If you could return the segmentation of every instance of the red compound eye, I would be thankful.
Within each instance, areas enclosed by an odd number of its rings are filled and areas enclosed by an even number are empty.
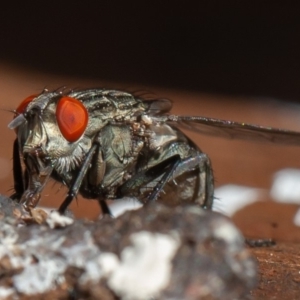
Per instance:
[[[62,134],[66,140],[70,142],[74,142],[80,138],[84,132],[86,128],[88,121],[88,113],[86,109],[82,103],[79,100],[66,96],[60,99],[57,106],[56,113],[56,117],[59,128]]]
[[[17,115],[20,114],[22,114],[25,110],[28,105],[32,100],[38,96],[39,95],[32,95],[30,96],[29,96],[22,101],[19,105],[16,110]]]

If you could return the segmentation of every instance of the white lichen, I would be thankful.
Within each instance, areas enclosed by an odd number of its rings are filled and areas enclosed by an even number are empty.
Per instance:
[[[142,231],[131,236],[132,245],[122,250],[120,266],[113,272],[108,280],[109,287],[124,300],[141,300],[159,296],[160,292],[168,285],[171,276],[172,268],[171,261],[175,254],[179,246],[179,240],[174,236],[163,234]]]
[[[21,293],[29,294],[42,293],[51,290],[55,285],[57,278],[65,271],[66,267],[66,263],[61,259],[56,259],[52,258],[52,259],[40,261],[38,264],[33,264],[27,265],[25,269],[19,274],[14,276],[13,279],[14,286],[17,291]]]
[[[108,253],[105,252],[98,256],[98,258],[94,260],[88,261],[85,266],[85,273],[81,276],[80,281],[81,284],[84,284],[88,282],[98,282],[102,277],[106,277],[107,278],[118,268],[120,263],[118,258],[116,254],[107,252]]]
[[[270,195],[275,201],[283,203],[291,203],[300,204],[300,184],[299,186],[300,178],[300,169],[294,169],[288,168],[279,171],[275,173],[273,182],[272,186],[270,190]]]
[[[237,242],[239,243],[238,246],[239,245],[245,241],[242,237],[242,236],[236,227],[232,224],[223,219],[220,219],[219,222],[216,222],[213,234],[217,239],[224,240],[228,246],[228,247],[232,245],[237,245]]]
[[[46,220],[46,222],[49,226],[51,228],[64,227],[72,224],[74,221],[72,218],[65,216],[62,215],[56,211],[51,211]]]
[[[5,299],[12,295],[14,292],[15,291],[11,288],[0,287],[0,299]]]
[[[215,189],[214,195],[216,199],[213,205],[213,211],[220,212],[225,215],[230,217],[234,215],[238,211],[244,207],[253,203],[259,200],[259,198],[265,191],[262,189],[245,186],[231,184],[225,185]]]

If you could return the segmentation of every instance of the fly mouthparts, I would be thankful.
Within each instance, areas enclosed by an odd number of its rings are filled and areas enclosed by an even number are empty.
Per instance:
[[[26,122],[26,119],[23,114],[20,114],[12,120],[8,125],[9,130],[10,129],[14,129],[18,127],[25,122]]]

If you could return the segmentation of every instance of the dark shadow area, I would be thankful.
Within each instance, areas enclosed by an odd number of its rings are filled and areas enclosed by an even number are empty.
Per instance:
[[[234,1],[218,2],[203,1],[193,5],[184,2],[168,4],[164,2],[147,4],[139,1],[114,3],[107,1],[86,4],[64,1],[58,5],[48,2],[37,6],[27,2],[7,3],[1,8],[0,29],[0,60],[52,73],[134,83],[218,93],[268,96],[297,101],[300,97],[299,71],[300,67],[300,45],[299,41],[300,25],[297,7],[289,4],[253,1],[243,2]]]

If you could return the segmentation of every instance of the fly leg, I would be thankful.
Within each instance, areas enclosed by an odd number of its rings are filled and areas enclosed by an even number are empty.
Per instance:
[[[88,169],[89,169],[91,162],[99,146],[98,144],[94,144],[89,151],[79,172],[78,175],[73,183],[72,183],[67,195],[65,199],[58,209],[59,214],[64,214],[68,206],[69,206],[73,199],[77,194],[84,178]],[[111,213],[106,203],[106,202],[98,200],[101,207],[103,214],[107,214],[111,215]]]
[[[160,177],[161,177],[158,183],[154,187],[151,193],[147,198],[146,203],[155,201],[167,182],[186,172],[199,168],[199,185],[197,193],[197,198],[196,202],[205,209],[211,209],[213,202],[213,192],[214,188],[213,183],[213,177],[209,159],[206,154],[200,153],[197,156],[188,158],[182,160],[179,155],[175,155],[166,159],[154,166],[148,169],[138,173],[122,185],[118,190],[118,196],[121,197],[135,193],[142,187]]]
[[[102,212],[103,215],[110,215],[108,216],[113,217],[113,215],[110,210],[106,202],[107,201],[99,200],[98,199]]]
[[[15,193],[9,197],[12,199],[18,201],[20,200],[24,192],[23,171],[22,169],[20,156],[18,139],[15,139],[13,146],[13,169],[14,187]]]
[[[207,155],[203,153],[201,153],[196,156],[188,158],[181,160],[180,158],[175,161],[169,170],[160,180],[158,184],[157,184],[149,198],[149,202],[155,200],[163,188],[166,183],[172,178],[176,178],[184,173],[199,167],[199,184],[197,193],[196,202],[198,204],[205,209],[212,209],[213,201],[213,194],[214,190],[212,169],[211,168],[210,161]]]
[[[174,164],[177,165],[180,160],[179,155],[175,155],[145,170],[143,170],[137,173],[119,187],[116,194],[119,199],[125,196],[131,196],[135,194],[139,194],[139,189],[151,182],[159,177],[164,174],[167,178],[170,172],[171,173],[173,169]],[[158,194],[161,190],[163,186],[162,178],[159,183],[154,188],[154,195],[150,194],[147,199],[151,199],[155,200]]]
[[[158,172],[163,172],[164,174],[157,184],[154,188],[152,192],[148,197],[148,201],[145,204],[150,203],[157,200],[157,198],[162,190],[165,184],[174,176],[176,168],[180,165],[181,161],[181,159],[179,155],[178,155],[171,157],[165,167],[163,169],[161,165],[166,163],[166,160],[152,168],[155,170],[152,170],[153,174],[157,173],[156,169],[158,169]]]
[[[199,170],[199,182],[198,189],[195,201],[196,203],[205,209],[212,209],[214,196],[214,185],[213,174],[211,164],[209,159],[207,155],[203,153],[197,154],[197,156],[183,160],[179,167],[177,168],[174,176],[178,176],[189,170],[193,169],[198,166]]]

